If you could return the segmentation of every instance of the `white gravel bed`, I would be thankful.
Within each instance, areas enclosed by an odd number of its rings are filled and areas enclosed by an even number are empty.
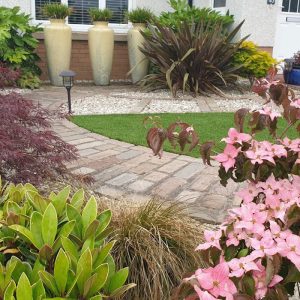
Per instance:
[[[138,91],[126,91],[122,90],[102,93],[92,96],[77,98],[72,100],[72,110],[75,115],[110,114],[145,113],[143,114],[156,113],[185,113],[190,112],[213,111],[234,112],[241,108],[247,108],[251,110],[257,109],[261,109],[265,100],[251,92],[246,92],[242,94],[236,91],[229,91],[224,98],[215,95],[207,96],[199,96],[194,99],[191,95],[179,93],[177,98],[173,98],[168,90],[164,90],[147,93]],[[64,112],[67,108],[66,103],[63,108]]]
[[[30,93],[31,91],[30,89],[26,89],[12,88],[6,88],[2,90],[0,88],[0,94],[2,95],[6,95],[14,92],[15,93],[21,94],[22,95]]]
[[[143,109],[142,113],[176,113],[197,112],[201,112],[201,110],[196,101],[188,101],[184,100],[180,101],[168,100],[153,100]]]
[[[133,112],[134,108],[140,104],[141,100],[127,99],[125,98],[119,99],[115,97],[105,96],[106,97],[98,96],[87,97],[82,99],[77,99],[72,101],[72,110],[75,115],[108,114],[129,113]],[[66,109],[66,105],[63,105],[63,109]]]

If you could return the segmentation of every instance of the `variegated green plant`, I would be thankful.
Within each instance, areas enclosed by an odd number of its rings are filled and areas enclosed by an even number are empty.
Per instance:
[[[111,210],[106,210],[98,214],[97,200],[92,196],[86,203],[83,190],[78,190],[74,195],[70,197],[70,187],[66,187],[57,194],[52,191],[48,198],[40,195],[35,187],[29,184],[21,185],[10,184],[6,186],[2,186],[0,178],[0,260],[9,270],[15,265],[26,264],[31,272],[18,271],[19,277],[4,279],[0,277],[0,299],[19,299],[18,294],[19,280],[27,295],[32,295],[30,299],[49,299],[53,298],[60,299],[102,299],[102,297],[118,297],[135,285],[131,284],[125,285],[128,274],[128,268],[115,271],[115,264],[110,252],[114,245],[115,241],[105,242],[112,230],[108,226],[111,220]],[[44,289],[44,294],[34,292],[36,284],[40,290]],[[4,298],[5,293],[10,293],[8,298]],[[9,277],[10,272],[5,272]],[[16,264],[16,260],[21,263]]]

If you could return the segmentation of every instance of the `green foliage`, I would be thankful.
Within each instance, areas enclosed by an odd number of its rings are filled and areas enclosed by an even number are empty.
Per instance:
[[[32,89],[34,89],[39,88],[41,81],[38,76],[30,72],[25,72],[27,73],[23,73],[17,81],[18,86],[23,89],[27,88]]]
[[[232,24],[234,20],[233,16],[228,14],[230,13],[228,11],[226,15],[221,15],[220,13],[209,8],[202,8],[202,9],[195,7],[190,7],[187,0],[170,0],[169,3],[172,8],[173,8],[174,12],[163,12],[158,19],[158,21],[160,24],[175,30],[179,28],[182,22],[187,22],[191,24],[192,22],[198,23],[202,22],[208,25],[212,28],[217,24],[221,22],[225,28]]]
[[[53,192],[47,198],[40,195],[34,186],[29,184],[21,185],[10,184],[3,187],[0,180],[0,263],[0,299],[31,299],[35,300],[56,298],[65,299],[100,299],[104,297],[115,298],[120,296],[134,285],[132,284],[124,285],[128,276],[128,268],[116,271],[115,263],[110,253],[116,241],[105,242],[111,231],[109,225],[111,218],[111,211],[107,210],[99,213],[96,199],[92,196],[86,203],[83,190],[79,190],[71,197],[70,192],[70,187],[66,187],[57,194]]]
[[[137,8],[133,10],[126,13],[126,17],[130,22],[135,23],[146,23],[150,22],[154,19],[154,15],[150,9],[144,8]]]
[[[243,77],[250,78],[261,78],[266,77],[268,72],[272,67],[279,62],[275,59],[267,52],[259,50],[257,46],[252,42],[248,41],[244,41],[239,50],[235,54],[233,58],[233,64],[236,66],[243,66],[239,70],[239,75]]]
[[[50,3],[43,6],[43,14],[50,19],[64,19],[69,16],[72,12],[72,8],[71,8],[64,4],[58,3]]]
[[[89,13],[90,17],[93,22],[102,21],[107,21],[112,18],[113,12],[109,9],[108,8],[104,9],[93,8],[89,9]]]
[[[37,32],[41,30],[38,26],[34,26],[30,25],[30,16],[20,12],[20,8],[16,7],[12,8],[0,7],[0,62],[5,63],[9,68],[18,69],[28,78],[23,77],[22,84],[28,86],[30,81],[30,85],[37,85],[38,81],[32,77],[41,75],[41,71],[37,64],[39,58],[36,53],[36,49],[38,45],[38,40],[33,37],[33,33]],[[23,83],[26,78],[27,83]]]
[[[142,87],[148,90],[159,89],[168,86],[174,97],[178,90],[188,91],[192,93],[196,96],[199,93],[210,92],[222,94],[221,88],[235,83],[237,79],[235,73],[239,67],[232,67],[232,60],[234,55],[238,50],[243,40],[234,43],[233,41],[237,33],[240,29],[243,23],[240,24],[227,35],[223,35],[223,23],[215,24],[214,30],[210,30],[210,26],[202,22],[198,24],[194,23],[191,25],[184,20],[176,32],[168,27],[157,24],[148,26],[151,34],[146,33],[142,33],[146,41],[141,50],[150,61],[155,65],[159,67],[159,72],[147,75],[141,82]]]

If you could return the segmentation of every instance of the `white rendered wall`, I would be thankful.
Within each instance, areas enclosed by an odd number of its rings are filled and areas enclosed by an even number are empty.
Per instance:
[[[241,36],[243,37],[250,34],[249,40],[253,41],[260,46],[269,47],[274,47],[276,29],[277,21],[281,8],[279,6],[279,0],[277,0],[275,5],[268,5],[266,0],[227,0],[227,5],[230,13],[234,15],[236,24],[245,19],[245,22],[242,28],[241,32]]]
[[[30,14],[31,4],[31,0],[0,0],[0,6],[10,7],[19,6],[24,13]]]
[[[150,0],[152,1],[146,0],[136,0],[136,6],[139,7],[144,7],[149,8],[157,15],[164,11],[170,11],[172,10],[167,0]]]

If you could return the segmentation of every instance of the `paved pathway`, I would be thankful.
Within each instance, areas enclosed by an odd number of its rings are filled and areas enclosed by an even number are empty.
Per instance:
[[[225,188],[220,185],[217,173],[219,168],[204,166],[201,160],[186,156],[182,156],[165,152],[161,160],[153,156],[150,149],[110,139],[87,131],[66,120],[56,120],[53,125],[53,130],[67,142],[76,146],[80,155],[79,159],[68,166],[74,173],[91,175],[96,179],[92,189],[107,196],[114,197],[125,197],[141,201],[146,200],[154,196],[174,201],[179,201],[189,204],[189,211],[192,216],[211,222],[221,222],[224,218],[225,211],[230,207],[238,204],[238,199],[234,195],[238,186],[232,182]],[[31,92],[27,97],[40,102],[44,106],[54,110],[65,101],[66,94],[65,89],[45,86],[39,90]],[[112,86],[104,88],[94,87],[83,87],[77,86],[72,91],[73,98],[88,96],[120,89],[120,86]]]

